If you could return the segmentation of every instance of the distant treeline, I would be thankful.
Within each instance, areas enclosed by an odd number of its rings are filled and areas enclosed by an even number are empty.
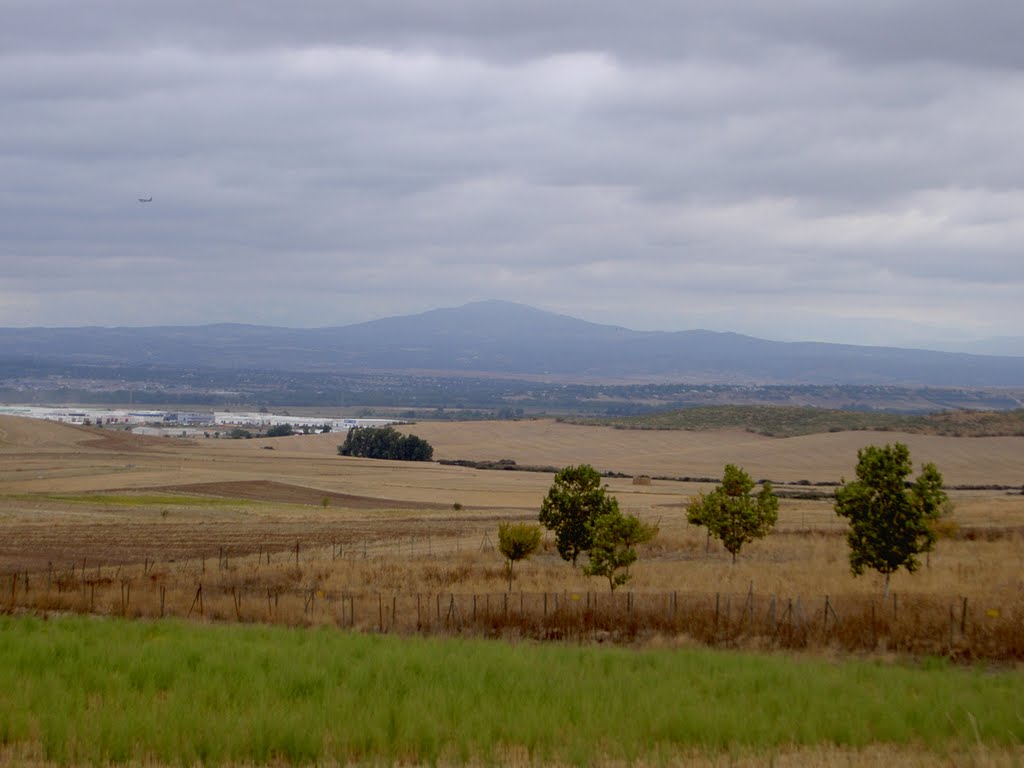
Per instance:
[[[875,416],[889,416],[949,409],[1001,411],[1018,408],[1024,391],[925,388],[878,385],[785,385],[759,386],[684,384],[587,384],[474,377],[454,374],[429,376],[400,373],[376,373],[193,368],[167,366],[67,363],[21,358],[0,358],[0,402],[17,403],[35,402],[150,406],[183,405],[236,410],[289,407],[360,408],[359,417],[381,416],[423,420],[508,419],[565,415],[611,418],[635,416],[657,418],[681,408],[748,405],[810,406]]]
[[[679,409],[644,415],[614,418],[579,417],[562,419],[568,423],[611,426],[620,429],[687,430],[699,431],[725,429],[744,429],[750,432],[772,437],[790,437],[817,433],[862,430],[887,431],[967,437],[990,436],[1024,436],[1024,409],[1001,411],[982,411],[960,410],[917,415],[803,407],[762,405],[729,405]]]

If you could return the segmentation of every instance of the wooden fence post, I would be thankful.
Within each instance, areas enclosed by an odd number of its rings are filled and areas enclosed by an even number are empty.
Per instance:
[[[186,618],[190,617],[197,604],[198,604],[200,616],[204,615],[202,591],[202,583],[200,582],[197,589],[193,602],[189,610]]]
[[[127,616],[130,601],[131,579],[129,578],[123,578],[120,580],[121,590],[121,600],[122,616]]]

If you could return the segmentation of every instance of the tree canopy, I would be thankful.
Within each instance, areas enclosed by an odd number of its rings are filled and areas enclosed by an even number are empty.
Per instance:
[[[538,525],[518,524],[504,522],[499,524],[498,537],[499,542],[498,549],[507,559],[507,574],[509,591],[511,591],[512,574],[514,563],[519,560],[528,558],[539,546],[541,541],[541,529]]]
[[[584,464],[577,466],[567,466],[556,473],[553,484],[543,502],[539,516],[540,523],[554,532],[556,548],[563,559],[571,562],[575,566],[580,553],[590,550],[592,538],[592,523],[599,515],[613,511],[618,512],[618,502],[607,494],[601,476],[592,466]]]
[[[924,464],[921,473],[912,485],[905,480],[912,472],[910,453],[906,445],[897,443],[883,447],[868,446],[859,450],[855,481],[841,485],[836,492],[835,512],[850,521],[847,539],[850,549],[850,564],[853,575],[861,575],[867,567],[885,575],[885,594],[889,593],[890,575],[903,566],[909,572],[915,572],[920,564],[917,555],[931,550],[936,540],[934,524],[942,515],[949,498],[942,489],[942,477],[933,463]]]
[[[755,496],[750,493],[756,485],[750,475],[735,465],[727,464],[724,469],[722,484],[707,494],[701,494],[690,502],[687,509],[687,519],[690,524],[707,527],[709,535],[720,540],[735,562],[737,556],[743,545],[768,534],[777,521],[778,509],[778,499],[770,483],[765,482],[760,492]]]
[[[589,576],[602,576],[608,579],[610,590],[614,591],[616,587],[624,584],[630,579],[629,568],[637,559],[636,545],[651,540],[658,532],[658,526],[645,524],[635,514],[623,515],[617,508],[598,515],[590,524],[591,546],[588,552],[589,563],[584,567],[584,573]]]
[[[349,430],[343,444],[338,447],[338,453],[344,456],[413,461],[431,461],[433,457],[433,449],[429,442],[415,435],[403,435],[391,426],[383,427],[354,427]]]

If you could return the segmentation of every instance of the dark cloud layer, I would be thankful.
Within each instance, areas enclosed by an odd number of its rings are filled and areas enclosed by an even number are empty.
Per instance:
[[[898,343],[1020,334],[1024,222],[1024,49],[1018,42],[1024,7],[1010,0],[970,6],[945,0],[633,3],[309,2],[297,8],[260,0],[229,3],[0,1],[0,325],[153,324],[234,321],[320,327],[484,298],[506,298],[600,321],[642,328],[710,327],[772,337]]]

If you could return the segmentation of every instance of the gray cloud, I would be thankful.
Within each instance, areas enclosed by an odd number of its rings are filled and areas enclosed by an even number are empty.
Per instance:
[[[1016,39],[1024,9],[1009,0],[970,8],[949,0],[726,2],[646,2],[641,4],[432,2],[304,3],[298,10],[267,1],[210,3],[6,2],[0,37],[0,325],[130,325],[226,321],[321,327],[491,297],[515,300],[599,321],[646,328],[712,327],[771,337],[895,343],[1019,334],[1024,266],[1017,245],[1024,234],[1024,56]]]

